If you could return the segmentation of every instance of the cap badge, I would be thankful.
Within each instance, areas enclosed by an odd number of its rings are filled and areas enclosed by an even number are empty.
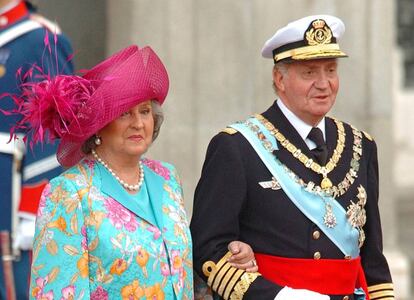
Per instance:
[[[318,19],[313,21],[310,25],[308,29],[305,33],[305,37],[307,41],[310,46],[325,44],[330,44],[331,42],[332,36],[332,32],[328,25],[326,25],[325,21],[320,19]]]

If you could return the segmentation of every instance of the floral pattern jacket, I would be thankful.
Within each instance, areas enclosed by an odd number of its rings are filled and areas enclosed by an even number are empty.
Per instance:
[[[182,189],[175,168],[167,163],[144,159],[144,184],[136,195],[128,194],[115,179],[101,164],[86,159],[59,176],[53,179],[43,192],[37,216],[30,289],[31,299],[162,299],[193,299],[192,248],[187,219],[183,204]]]

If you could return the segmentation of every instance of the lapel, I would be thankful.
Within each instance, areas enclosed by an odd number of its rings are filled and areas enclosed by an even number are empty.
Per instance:
[[[162,213],[160,203],[162,202],[161,195],[162,197],[163,184],[159,178],[154,178],[153,172],[144,166],[144,181],[142,189],[138,194],[134,195],[129,194],[109,172],[105,167],[98,163],[96,164],[101,180],[101,189],[103,193],[109,196],[129,210],[149,223],[153,224],[154,215],[158,224],[160,218],[158,214]],[[151,207],[145,208],[139,204],[143,202],[145,195],[145,190],[147,190]]]
[[[145,176],[145,182],[154,216],[159,229],[162,231],[163,226],[164,228],[162,205],[164,201],[164,195],[165,191],[164,186],[166,180],[161,176],[157,174],[151,169],[144,164],[143,163],[143,167]]]
[[[326,145],[327,143],[328,153],[328,159],[332,157],[334,149],[336,148],[337,144],[337,139],[338,137],[336,124],[334,123],[333,119],[329,118],[330,117],[325,117]]]

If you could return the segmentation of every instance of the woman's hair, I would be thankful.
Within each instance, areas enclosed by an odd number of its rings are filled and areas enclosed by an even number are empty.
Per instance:
[[[160,130],[162,122],[163,124],[164,116],[163,111],[161,105],[155,100],[151,100],[152,114],[153,114],[154,124],[153,135],[152,139],[153,141],[158,137]],[[92,153],[90,152],[98,146],[95,144],[96,134],[86,140],[82,146],[81,151],[85,154],[87,154]]]
[[[156,139],[159,134],[161,126],[164,120],[164,114],[161,106],[157,101],[153,100],[151,102],[152,110],[154,121],[153,141]]]

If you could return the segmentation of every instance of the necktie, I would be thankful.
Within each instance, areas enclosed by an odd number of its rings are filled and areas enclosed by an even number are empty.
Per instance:
[[[308,135],[308,138],[315,143],[317,147],[315,149],[311,150],[311,152],[318,163],[322,165],[323,166],[325,166],[326,162],[327,162],[328,152],[327,146],[323,138],[323,135],[322,130],[316,127],[313,127]]]

